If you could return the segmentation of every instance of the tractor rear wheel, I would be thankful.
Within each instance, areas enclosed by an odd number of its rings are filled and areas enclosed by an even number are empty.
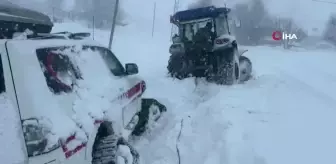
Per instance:
[[[215,80],[217,84],[226,85],[232,85],[236,83],[239,79],[239,65],[235,58],[238,56],[238,52],[236,48],[231,48],[233,49],[229,49],[223,54],[219,58],[217,62],[218,63],[217,72],[215,75]]]
[[[174,78],[183,79],[184,77],[184,76],[181,72],[181,71],[183,67],[183,60],[182,56],[178,55],[171,55],[169,59],[167,68],[168,70],[169,75]]]

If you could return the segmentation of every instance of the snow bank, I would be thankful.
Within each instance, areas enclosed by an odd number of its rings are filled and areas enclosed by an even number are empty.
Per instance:
[[[327,51],[287,50],[275,47],[246,47],[250,50],[244,54],[252,60],[255,71],[255,78],[245,84],[232,86],[221,86],[200,83],[196,88],[193,78],[180,81],[171,79],[166,76],[166,66],[168,59],[169,38],[161,37],[153,38],[139,34],[139,30],[129,31],[123,29],[125,33],[121,31],[117,32],[113,49],[117,56],[124,61],[136,62],[139,66],[141,76],[146,80],[147,86],[146,97],[154,97],[165,104],[168,109],[165,119],[159,122],[159,128],[135,142],[136,147],[140,152],[142,163],[177,163],[178,159],[176,149],[176,143],[180,150],[182,163],[205,164],[220,164],[224,163],[233,164],[280,164],[287,163],[291,164],[302,163],[310,164],[323,163],[336,163],[336,158],[330,153],[335,152],[336,146],[334,140],[336,134],[329,127],[336,123],[334,117],[336,107],[334,89],[335,91],[336,74],[333,68],[333,63],[336,59],[334,52]],[[105,42],[108,31],[102,31],[96,34]],[[176,142],[181,126],[181,120],[184,120],[180,141]],[[137,44],[124,44],[133,42]]]

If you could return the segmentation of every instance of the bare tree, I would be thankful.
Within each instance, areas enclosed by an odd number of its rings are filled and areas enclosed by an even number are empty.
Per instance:
[[[336,14],[331,14],[329,17],[329,19],[326,24],[325,27],[325,29],[323,33],[323,39],[336,45]]]
[[[238,41],[243,44],[252,45],[254,45],[259,44],[260,40],[268,34],[265,34],[265,28],[269,28],[267,24],[270,24],[266,21],[271,22],[268,15],[269,15],[266,9],[262,0],[253,0],[248,3],[238,4],[236,4],[234,8],[234,12],[237,18],[241,20],[242,24],[241,28],[236,29],[236,33]]]

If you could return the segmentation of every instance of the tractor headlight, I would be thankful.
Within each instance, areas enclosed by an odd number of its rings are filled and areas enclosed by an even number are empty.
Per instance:
[[[216,39],[215,42],[216,44],[220,45],[228,43],[230,40],[227,38],[218,38],[220,39]]]

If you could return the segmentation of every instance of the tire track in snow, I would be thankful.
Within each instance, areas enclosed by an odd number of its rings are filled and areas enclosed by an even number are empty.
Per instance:
[[[160,119],[156,126],[147,133],[133,141],[133,143],[140,154],[140,158],[141,164],[166,164],[177,163],[175,147],[175,142],[176,136],[178,132],[178,126],[176,123],[179,121],[170,113],[165,113],[162,120]],[[162,124],[166,124],[163,127]]]
[[[234,103],[228,103],[235,107],[232,110],[233,113],[229,114],[227,113],[227,117],[229,117],[232,124],[229,129],[228,135],[229,134],[227,143],[228,142],[232,144],[229,147],[229,158],[230,156],[229,164],[266,164],[267,162],[263,155],[256,151],[255,148],[256,130],[261,123],[265,124],[271,115],[278,115],[278,113],[274,113],[268,108],[269,103],[268,102],[274,92],[275,89],[279,89],[280,84],[281,86],[281,81],[278,75],[270,74],[263,74],[250,81],[243,85],[240,85],[229,93],[235,95],[234,99],[236,98],[242,100]],[[240,116],[241,118],[237,120],[237,116]],[[241,110],[241,112],[237,113],[237,110]],[[229,112],[227,109],[226,112]]]
[[[331,97],[317,89],[314,85],[310,85],[301,79],[291,75],[287,72],[279,69],[277,75],[281,79],[279,82],[279,87],[274,89],[270,96],[268,104],[269,110],[275,110],[282,113],[277,117],[270,117],[270,122],[263,125],[261,123],[255,130],[256,137],[254,143],[257,150],[265,156],[270,163],[287,163],[291,161],[291,158],[296,161],[306,161],[301,158],[306,158],[305,153],[313,152],[316,153],[319,151],[314,150],[304,151],[305,147],[300,145],[313,145],[318,148],[327,147],[325,143],[318,140],[315,143],[315,137],[322,135],[329,135],[334,136],[331,132],[331,134],[326,130],[321,129],[328,129],[332,122],[332,116],[334,112],[332,110],[336,107]],[[323,137],[328,141],[333,137]],[[283,155],[278,155],[281,151],[285,151]],[[316,118],[320,117],[325,120],[316,120]],[[313,139],[315,144],[309,143]],[[309,159],[317,159],[319,158],[309,157]],[[314,121],[318,121],[318,123],[314,123]],[[296,152],[302,150],[304,152]],[[320,146],[320,141],[323,146]]]
[[[233,164],[237,164],[234,158],[242,158],[239,163],[252,164],[262,164],[266,163],[263,157],[257,156],[253,148],[253,135],[250,128],[253,128],[255,121],[266,114],[266,110],[268,98],[272,91],[278,84],[278,77],[270,76],[265,76],[249,82],[243,85],[229,86],[220,86],[212,84],[206,84],[197,86],[194,90],[190,90],[189,96],[181,98],[187,103],[181,106],[175,105],[172,113],[171,118],[168,119],[168,124],[159,130],[160,134],[149,137],[145,136],[141,143],[136,146],[141,154],[143,164],[173,164],[178,162],[175,147],[175,143],[180,127],[180,119],[184,117],[184,128],[181,135],[180,144],[181,160],[182,164],[188,163],[201,164],[220,164],[224,163]],[[248,114],[251,104],[254,111],[259,111],[257,119],[255,115]],[[237,120],[227,120],[229,117],[237,119],[237,115],[244,116]],[[230,110],[235,111],[230,114]],[[230,133],[230,137],[228,139],[228,133]],[[254,98],[258,98],[256,102]]]
[[[164,93],[170,93],[156,96],[156,98],[160,96],[159,100],[164,100],[166,106],[168,110],[163,116],[163,120],[160,119],[157,125],[146,134],[138,139],[135,144],[140,153],[140,157],[143,164],[174,164],[178,162],[176,151],[176,139],[178,135],[180,128],[180,122],[182,118],[187,118],[188,115],[190,115],[190,111],[195,109],[197,103],[201,101],[201,97],[194,94],[194,89],[190,80],[180,81],[176,82],[169,79],[165,79],[164,81],[160,80],[155,80],[159,85],[156,87],[161,87],[163,82],[167,86],[173,86],[171,87],[164,87],[167,89],[183,87],[179,92],[172,92],[168,90]],[[152,86],[155,86],[156,84],[153,85],[154,80],[152,82]],[[153,94],[157,94],[156,92]]]
[[[273,88],[276,87],[277,83],[273,76],[265,76],[242,85],[230,86],[222,86],[206,83],[202,83],[193,90],[190,90],[186,97],[182,95],[180,102],[185,102],[185,104],[171,106],[172,114],[167,123],[163,128],[158,127],[160,132],[153,135],[145,136],[136,145],[140,153],[143,164],[173,164],[178,162],[175,147],[175,143],[180,127],[180,120],[184,118],[184,128],[181,135],[180,144],[181,160],[182,164],[188,163],[201,164],[220,164],[224,163],[235,164],[234,158],[248,158],[242,161],[248,164],[260,164],[255,161],[263,161],[263,158],[256,155],[252,145],[253,135],[249,129],[254,126],[249,124],[255,120],[256,115],[248,114],[248,109],[252,108],[260,114],[265,115],[267,96],[263,96],[271,94]],[[236,113],[227,113],[230,109],[244,113],[243,117],[239,120],[233,121],[233,125],[228,122],[227,117],[233,118]],[[186,84],[190,88],[191,81]],[[253,101],[256,96],[259,101]],[[241,126],[241,121],[247,123]],[[229,132],[231,138],[227,138]],[[174,102],[169,103],[174,104]]]
[[[207,104],[208,101],[211,101],[212,97],[216,96],[218,93],[217,85],[202,84],[189,91],[187,96],[180,95],[181,98],[175,103],[182,102],[186,102],[180,105],[170,102],[172,104],[172,109],[168,107],[168,111],[171,110],[172,114],[168,120],[167,125],[160,129],[160,134],[157,134],[154,129],[154,136],[148,135],[141,137],[141,141],[136,144],[143,162],[145,164],[154,164],[159,163],[166,164],[178,163],[175,145],[177,135],[180,129],[180,123],[181,119],[184,119],[184,127],[181,135],[179,148],[181,155],[181,160],[182,164],[191,162],[197,164],[195,163],[203,164],[210,154],[206,151],[214,150],[207,147],[207,143],[214,142],[225,138],[224,133],[219,133],[216,131],[210,131],[210,135],[206,134],[210,127],[218,127],[224,129],[220,127],[226,126],[213,121],[212,113],[214,113],[211,104]],[[218,144],[219,148],[216,149],[219,150],[225,148],[224,143]],[[192,156],[199,156],[199,160],[194,161]],[[202,150],[201,157],[198,154],[198,150]],[[193,149],[196,147],[202,147],[199,149]],[[212,148],[217,147],[214,144]],[[188,84],[190,88],[190,80]],[[217,134],[222,134],[220,135],[216,137]],[[208,139],[207,142],[203,140]],[[173,96],[172,94],[167,96]],[[170,97],[166,97],[171,99]]]

